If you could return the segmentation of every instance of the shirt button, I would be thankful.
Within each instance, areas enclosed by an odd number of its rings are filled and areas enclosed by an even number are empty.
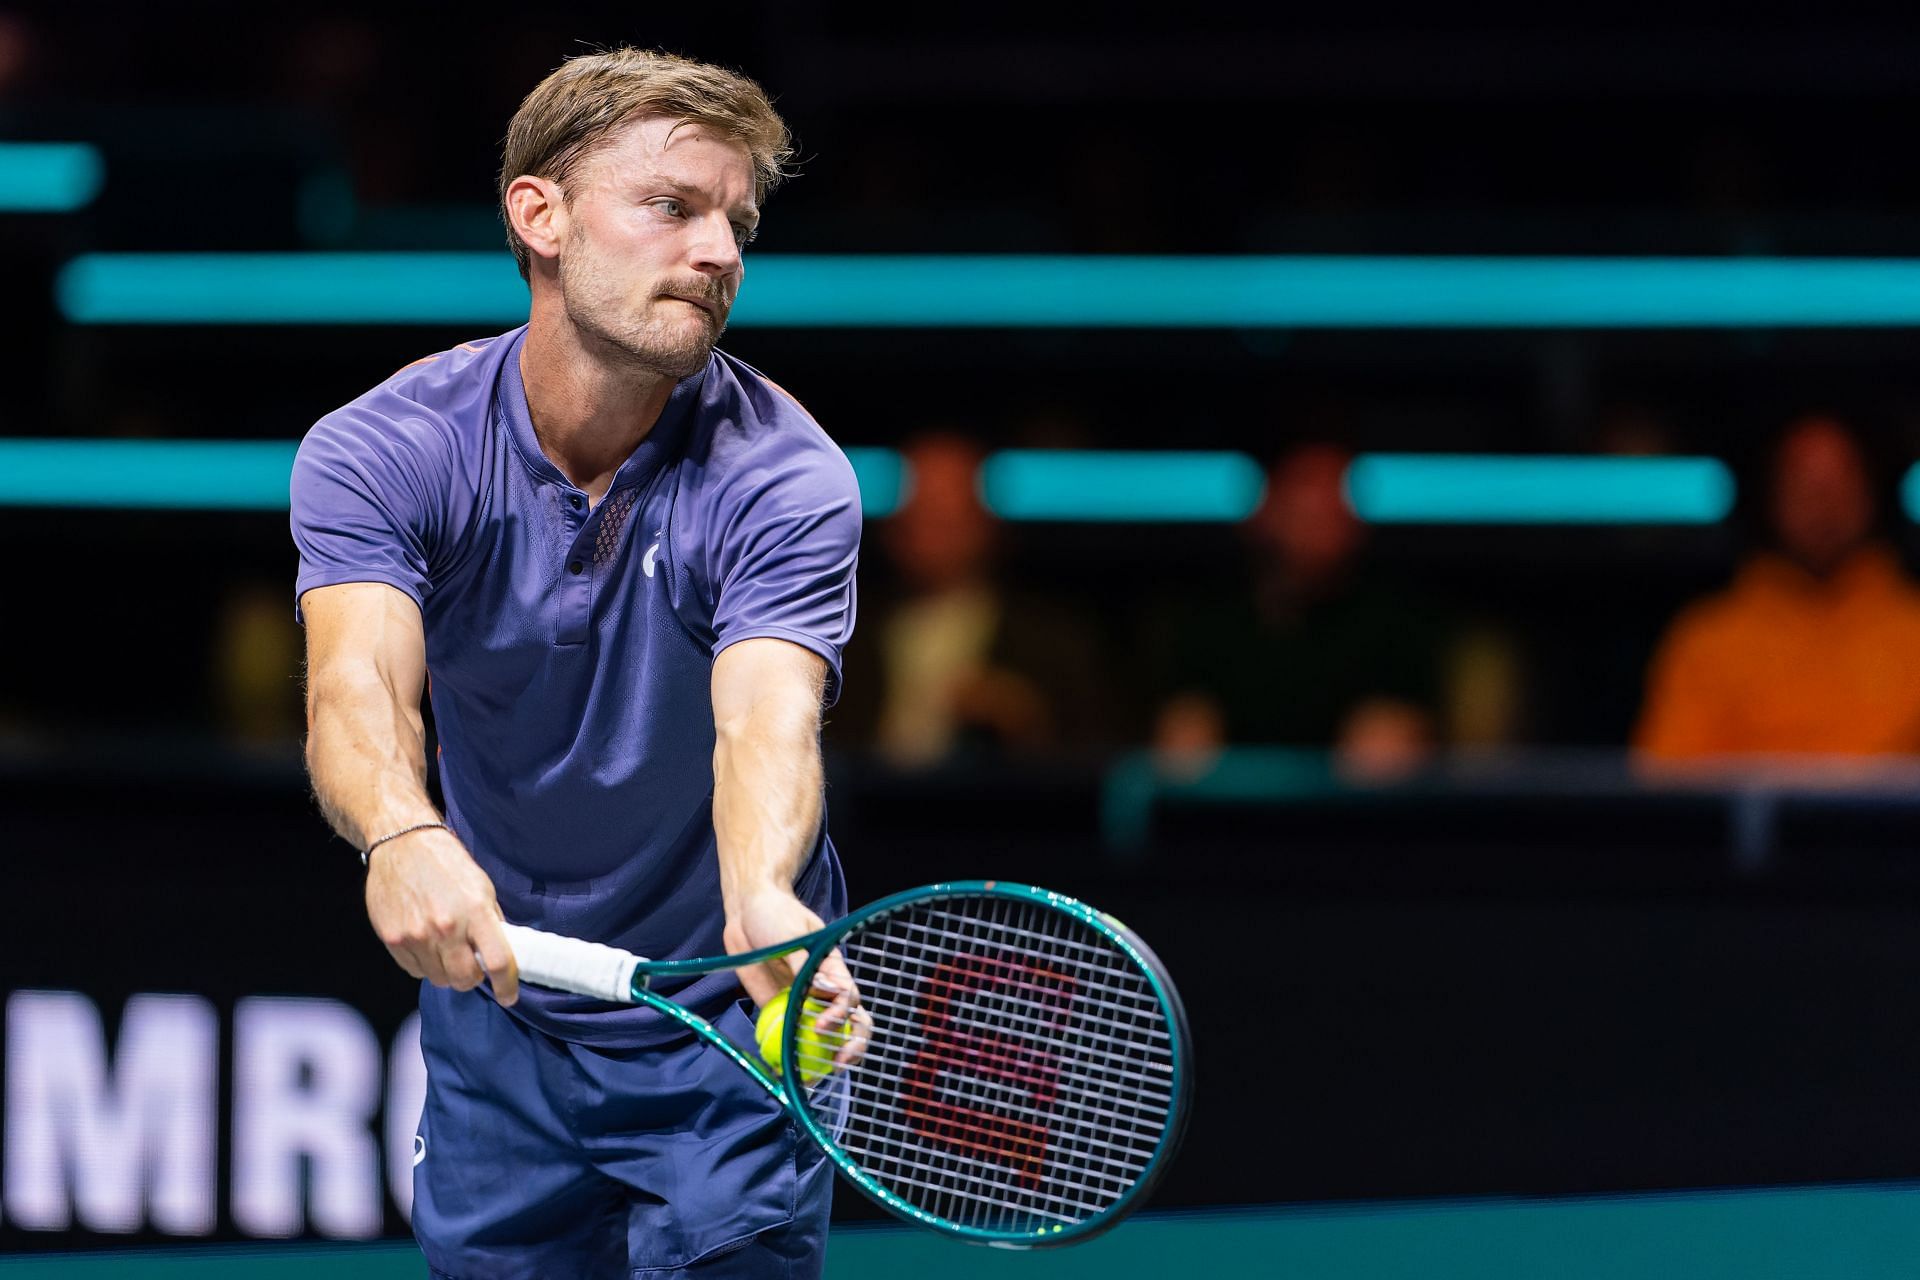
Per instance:
[[[570,574],[579,575],[584,571],[584,562],[580,560],[573,560],[568,566]]]
[[[580,494],[574,494],[569,496],[568,500],[570,507],[577,511],[582,507],[584,499]]]

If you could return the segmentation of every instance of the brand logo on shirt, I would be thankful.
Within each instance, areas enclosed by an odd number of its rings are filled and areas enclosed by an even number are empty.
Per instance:
[[[416,1168],[424,1161],[426,1154],[426,1143],[423,1135],[415,1134],[413,1141],[414,1145],[412,1159],[412,1163]]]
[[[643,572],[649,579],[655,575],[655,560],[661,545],[658,541],[647,549],[643,561]]]

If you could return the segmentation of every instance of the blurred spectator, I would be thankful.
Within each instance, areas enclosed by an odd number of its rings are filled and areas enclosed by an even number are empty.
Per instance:
[[[1443,745],[1493,745],[1510,740],[1518,713],[1515,665],[1509,645],[1491,631],[1458,631],[1440,614],[1368,571],[1362,561],[1367,532],[1344,498],[1347,452],[1330,445],[1308,445],[1286,454],[1273,467],[1265,502],[1245,526],[1252,554],[1251,589],[1232,601],[1181,602],[1161,620],[1165,698],[1154,726],[1154,746],[1168,764],[1194,765],[1228,742],[1330,747],[1343,773],[1359,779],[1386,780],[1415,770]]]
[[[252,584],[232,590],[220,605],[212,647],[212,686],[217,722],[224,737],[235,745],[250,748],[275,748],[299,741],[304,729],[304,706],[301,685],[303,637],[277,584]]]
[[[1672,624],[1651,665],[1635,746],[1651,758],[1672,761],[1741,753],[1864,755],[1920,751],[1920,593],[1889,547],[1873,537],[1876,515],[1873,479],[1859,441],[1843,423],[1827,417],[1808,417],[1789,426],[1773,457],[1768,518],[1775,547],[1753,554],[1727,590],[1690,605]]]
[[[892,591],[882,588],[877,606],[864,609],[839,720],[896,765],[926,767],[968,750],[1030,751],[1091,745],[1104,740],[1106,692],[1091,630],[1067,609],[1008,587],[995,570],[1001,527],[980,501],[975,478],[983,450],[958,435],[924,435],[903,450],[912,475],[912,489],[901,509],[882,523],[877,541],[893,568]]]
[[[25,82],[34,59],[34,38],[32,30],[19,14],[0,12],[0,98],[11,97]]]

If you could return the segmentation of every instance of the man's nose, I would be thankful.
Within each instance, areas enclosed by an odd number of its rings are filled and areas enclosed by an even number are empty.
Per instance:
[[[693,252],[693,265],[705,273],[724,276],[736,273],[742,268],[742,256],[731,222],[722,214],[717,213],[699,221]]]

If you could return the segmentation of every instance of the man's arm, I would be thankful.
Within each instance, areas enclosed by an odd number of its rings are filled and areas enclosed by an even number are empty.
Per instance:
[[[307,628],[308,769],[323,812],[337,833],[360,849],[391,832],[441,820],[425,791],[424,727],[420,707],[425,677],[424,635],[418,607],[405,593],[381,583],[353,583],[310,589],[301,600]],[[493,886],[452,832],[435,828],[385,842],[371,854],[366,893],[369,918],[382,942],[405,971],[439,985],[469,991],[487,974],[502,1005],[517,997],[517,970],[503,932]]]
[[[714,661],[712,695],[716,733],[713,809],[726,920],[725,943],[730,953],[778,943],[820,928],[823,921],[794,895],[793,883],[817,837],[821,819],[823,782],[819,738],[826,665],[822,658],[797,644],[765,637],[743,640],[724,649]],[[791,982],[801,958],[789,956],[739,971],[742,983],[755,1002],[763,1005]],[[819,1021],[838,1026],[856,1005],[858,993],[837,953],[820,966],[820,986],[834,989],[835,1001]]]

